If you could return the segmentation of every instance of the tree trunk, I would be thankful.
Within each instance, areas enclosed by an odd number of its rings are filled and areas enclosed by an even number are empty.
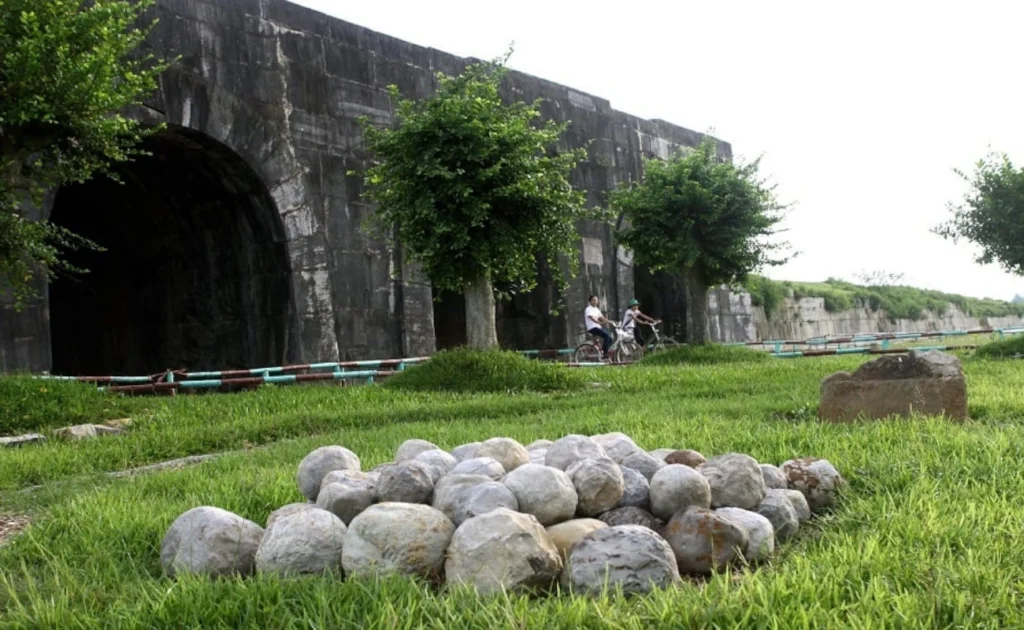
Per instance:
[[[708,324],[707,283],[699,272],[694,269],[690,269],[685,272],[687,308],[690,313],[690,317],[688,333],[689,342],[695,345],[709,343]]]
[[[489,278],[481,277],[467,283],[464,290],[466,318],[466,325],[467,345],[471,348],[492,348],[498,345],[495,320],[495,302],[492,284]]]

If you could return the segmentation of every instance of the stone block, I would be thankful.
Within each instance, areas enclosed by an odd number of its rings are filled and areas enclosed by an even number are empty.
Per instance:
[[[334,76],[368,86],[374,82],[372,57],[365,52],[357,49],[332,43],[325,47],[326,63],[326,71],[329,76]]]
[[[286,84],[288,88],[288,99],[292,107],[313,114],[330,115],[328,104],[331,99],[323,72],[316,68],[299,65],[291,65],[288,69]]]
[[[89,439],[104,435],[114,435],[122,433],[125,427],[121,426],[116,426],[105,423],[101,425],[97,424],[82,424],[61,428],[54,431],[54,436],[60,438],[72,441],[77,441]]]
[[[893,416],[908,417],[911,413],[942,416],[957,420],[968,419],[966,382],[959,359],[952,355],[937,351],[915,351],[907,355],[889,355],[863,365],[853,372],[837,372],[824,379],[821,384],[821,398],[818,413],[820,419],[836,422],[844,422],[859,419],[880,419]]]
[[[384,89],[393,84],[398,86],[401,94],[406,98],[424,98],[430,94],[433,87],[430,73],[420,67],[386,58],[376,57],[373,62],[373,70],[375,78],[376,87]]]
[[[381,44],[382,34],[348,22],[331,19],[328,23],[331,39],[338,44],[364,51],[368,54],[378,54],[381,48]]]
[[[325,50],[324,41],[321,37],[313,36],[303,32],[283,31],[278,35],[280,52],[286,59],[294,64],[306,65],[318,69],[325,67]]]
[[[19,447],[27,444],[40,443],[47,441],[44,435],[33,433],[31,434],[27,434],[9,437],[0,437],[0,447]]]
[[[243,5],[248,5],[243,10],[248,13],[264,16],[268,20],[275,23],[280,28],[292,31],[302,31],[306,33],[323,37],[335,37],[334,27],[338,21],[330,18],[322,13],[310,8],[289,2],[264,2],[249,0],[243,0]]]

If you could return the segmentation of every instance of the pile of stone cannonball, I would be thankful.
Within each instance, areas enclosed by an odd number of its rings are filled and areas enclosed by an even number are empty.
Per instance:
[[[762,463],[747,454],[727,453],[707,459],[696,451],[664,448],[646,452],[624,433],[589,436],[573,434],[554,441],[540,440],[525,446],[510,438],[498,437],[446,451],[425,440],[411,439],[400,445],[393,461],[363,473],[358,455],[340,445],[321,446],[308,454],[298,466],[297,485],[308,501],[283,506],[270,514],[265,527],[222,509],[203,505],[187,511],[174,520],[161,543],[161,561],[167,575],[189,572],[215,575],[265,573],[292,575],[331,573],[339,577],[402,574],[445,584],[471,586],[481,593],[549,588],[557,583],[573,592],[594,593],[613,587],[633,594],[671,586],[685,575],[707,575],[731,566],[760,564],[774,553],[776,543],[790,539],[813,514],[834,504],[846,481],[827,459],[791,459],[778,466]]]

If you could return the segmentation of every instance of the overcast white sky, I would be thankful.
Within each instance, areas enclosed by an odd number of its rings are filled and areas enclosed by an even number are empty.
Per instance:
[[[946,201],[958,200],[965,188],[951,168],[969,169],[991,147],[1024,162],[1024,93],[1020,78],[1024,5],[1013,0],[957,2],[896,0],[855,2],[635,0],[600,9],[595,2],[524,0],[500,4],[474,0],[378,0],[342,3],[335,0],[303,0],[299,3],[398,38],[463,56],[493,58],[515,41],[511,67],[609,99],[614,108],[647,118],[660,118],[697,131],[710,130],[732,144],[734,156],[749,160],[763,153],[762,170],[776,181],[783,200],[797,202],[786,222],[788,240],[802,253],[792,263],[766,271],[773,278],[812,281],[832,276],[850,279],[861,269],[904,273],[907,284],[976,296],[1009,299],[1024,292],[1024,279],[973,263],[973,246],[945,242],[928,230],[948,216]]]

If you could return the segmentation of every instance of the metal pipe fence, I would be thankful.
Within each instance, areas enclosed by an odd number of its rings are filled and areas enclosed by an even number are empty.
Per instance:
[[[227,390],[250,389],[269,384],[279,385],[334,381],[345,386],[354,381],[369,385],[403,371],[408,367],[426,362],[431,358],[423,356],[394,359],[312,363],[214,371],[169,370],[146,376],[119,375],[83,376],[37,375],[37,379],[86,382],[95,384],[100,390],[126,394],[174,395],[178,393],[212,390]],[[1024,332],[1024,327],[1010,327],[904,333],[864,333],[855,335],[811,338],[802,340],[770,340],[726,343],[722,345],[770,348],[769,355],[778,358],[802,358],[856,354],[885,354],[908,353],[911,349],[948,351],[977,348],[977,345],[939,345],[912,347],[892,347],[894,343],[989,334],[999,338]],[[631,363],[577,362],[571,360],[576,348],[518,350],[524,356],[541,360],[554,360],[563,365],[574,368],[624,366]]]

